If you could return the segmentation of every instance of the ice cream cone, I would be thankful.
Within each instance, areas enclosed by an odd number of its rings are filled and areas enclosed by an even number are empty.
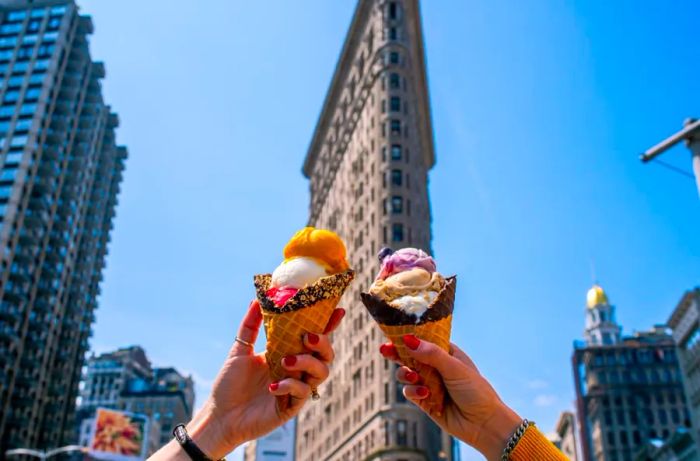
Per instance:
[[[332,314],[345,290],[354,277],[354,272],[349,270],[345,272],[321,278],[315,283],[301,289],[280,308],[275,305],[266,294],[270,286],[271,274],[256,275],[254,279],[257,295],[261,307],[267,340],[266,351],[266,359],[273,382],[289,377],[299,378],[282,367],[281,362],[284,356],[300,354],[306,352],[303,342],[303,335],[309,332],[319,334],[323,333]],[[290,396],[278,397],[278,406],[280,411],[286,410],[290,404]]]
[[[443,413],[446,396],[445,387],[439,374],[434,368],[416,361],[410,356],[402,338],[405,334],[412,334],[423,340],[434,343],[443,349],[449,352],[452,316],[454,304],[456,283],[456,277],[451,277],[446,279],[445,285],[429,308],[416,324],[416,317],[391,306],[383,300],[367,293],[360,294],[363,302],[386,336],[395,346],[401,363],[418,372],[422,379],[423,384],[430,389],[430,396],[420,402],[421,407],[430,414],[439,416]]]

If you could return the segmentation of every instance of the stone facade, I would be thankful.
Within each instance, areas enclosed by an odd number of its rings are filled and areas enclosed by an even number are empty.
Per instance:
[[[672,330],[673,338],[678,346],[679,360],[683,373],[685,389],[692,421],[695,430],[692,434],[697,443],[700,443],[700,288],[696,288],[685,293],[669,319],[668,324]]]
[[[368,288],[380,268],[376,254],[383,245],[395,248],[411,246],[431,251],[431,215],[428,194],[428,173],[435,161],[419,5],[416,0],[359,0],[357,7],[303,167],[304,174],[310,179],[311,200],[309,225],[335,230],[346,241],[352,266],[357,272],[356,280],[347,292],[342,303],[348,314],[333,338],[336,355],[329,381],[320,389],[322,400],[309,403],[298,416],[296,459],[340,461],[367,459],[406,461],[453,459],[453,440],[441,431],[419,410],[404,399],[401,388],[394,379],[395,365],[383,359],[377,350],[385,338],[359,301],[359,292]]]

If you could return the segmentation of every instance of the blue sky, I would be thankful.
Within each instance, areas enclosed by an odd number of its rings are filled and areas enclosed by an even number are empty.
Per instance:
[[[423,2],[423,14],[438,163],[430,175],[435,253],[443,273],[460,275],[453,337],[473,358],[509,404],[550,431],[560,411],[573,407],[574,394],[570,366],[573,339],[582,337],[585,294],[595,276],[608,292],[626,334],[666,320],[685,290],[698,285],[700,272],[700,203],[694,181],[656,165],[641,165],[637,154],[679,129],[685,116],[700,116],[698,48],[693,46],[700,6],[691,0],[675,2],[672,9],[660,2],[621,0],[616,2],[471,0],[463,2]],[[276,267],[284,241],[307,220],[308,190],[300,169],[354,8],[351,0],[166,2],[82,0],[83,12],[93,15],[96,31],[91,41],[93,56],[106,62],[105,94],[122,119],[117,138],[130,149],[92,345],[98,351],[140,343],[158,365],[173,365],[194,374],[203,398],[234,336],[236,325],[253,293],[251,275]],[[681,146],[664,155],[666,161],[690,171],[689,153]],[[464,460],[482,459],[471,450],[464,449]]]

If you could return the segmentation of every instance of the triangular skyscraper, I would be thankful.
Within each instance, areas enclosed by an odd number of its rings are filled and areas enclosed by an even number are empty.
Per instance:
[[[405,400],[394,378],[395,365],[383,359],[377,349],[385,339],[359,300],[359,292],[368,288],[379,268],[376,254],[383,245],[398,248],[408,246],[431,250],[431,215],[428,194],[428,172],[435,163],[432,127],[419,5],[417,0],[359,0],[303,168],[304,174],[310,179],[311,199],[309,225],[336,230],[346,242],[352,265],[357,271],[357,281],[346,294],[343,304],[348,314],[333,339],[336,355],[329,381],[320,389],[322,400],[309,403],[298,416],[296,460],[454,460],[454,442],[415,406]]]

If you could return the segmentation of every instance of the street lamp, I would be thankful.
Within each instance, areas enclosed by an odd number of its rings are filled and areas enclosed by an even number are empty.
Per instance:
[[[45,460],[59,454],[77,451],[87,453],[88,451],[87,447],[76,445],[70,445],[47,451],[43,451],[24,448],[12,449],[5,452],[6,457],[23,455],[32,456]]]
[[[685,141],[687,146],[691,150],[693,167],[694,172],[699,193],[700,193],[700,120],[692,119],[687,119],[684,123],[684,128],[680,131],[654,146],[649,149],[640,156],[641,162],[648,162],[680,142]]]

